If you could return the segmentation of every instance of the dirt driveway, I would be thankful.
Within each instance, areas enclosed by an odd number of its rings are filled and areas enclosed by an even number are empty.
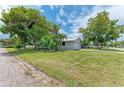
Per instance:
[[[42,86],[62,86],[62,83],[61,83],[53,78],[42,72],[25,62],[16,58],[13,56],[12,56],[5,51],[5,49],[1,48],[0,49],[0,87],[7,87],[5,86],[12,87],[12,86],[19,87],[26,87],[39,86],[37,87]]]

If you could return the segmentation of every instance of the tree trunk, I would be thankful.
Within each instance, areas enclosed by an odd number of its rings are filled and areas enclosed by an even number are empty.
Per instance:
[[[26,44],[23,44],[23,48],[26,49]]]
[[[58,51],[58,46],[59,45],[55,46],[55,51]]]
[[[37,49],[36,44],[34,41],[33,44],[34,49]]]
[[[100,50],[101,46],[98,42],[96,45],[98,50],[99,48]]]
[[[55,51],[58,51],[58,47],[57,48],[56,46]]]

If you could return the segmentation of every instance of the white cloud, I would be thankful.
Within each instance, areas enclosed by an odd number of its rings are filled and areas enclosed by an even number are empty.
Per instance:
[[[8,10],[6,9],[10,9],[10,7],[6,5],[5,6],[1,5],[0,8],[0,18],[2,18],[1,12],[2,14],[3,9]],[[8,35],[2,34],[0,31],[0,39],[8,37]],[[2,25],[3,24],[0,20],[0,25]]]
[[[73,32],[77,32],[80,27],[84,27],[84,29],[87,25],[88,19],[92,17],[95,17],[96,16],[98,12],[103,11],[103,7],[99,6],[95,6],[97,7],[94,7],[93,12],[92,11],[89,15],[85,16],[79,15],[81,16],[75,16],[71,19],[67,20],[72,23],[73,23],[73,27],[72,25],[71,30]]]
[[[119,19],[118,25],[119,24],[120,25],[124,24],[124,11],[123,13],[124,9],[124,6],[114,6],[106,10],[109,12],[111,20],[112,19]]]
[[[65,21],[61,19],[59,14],[57,14],[56,19],[56,21],[64,26],[66,25],[66,22]]]
[[[59,33],[66,34],[67,36],[67,32],[66,32],[61,28],[59,31]]]
[[[51,10],[55,9],[54,8],[54,6],[52,5],[50,5]]]
[[[53,10],[55,8],[63,8],[65,6],[61,5],[50,5],[51,10]]]
[[[52,10],[53,9],[55,8],[59,9],[59,11],[56,16],[56,21],[60,24],[64,26],[67,24],[63,18],[64,17],[68,17],[68,13],[64,11],[64,6],[60,6],[54,5],[55,6],[50,6]]]
[[[76,32],[77,32],[80,27],[84,27],[84,29],[87,25],[88,19],[92,17],[94,17],[98,14],[97,13],[101,12],[105,10],[105,11],[109,12],[109,17],[112,19],[119,19],[118,25],[119,24],[120,25],[124,24],[124,11],[123,13],[124,9],[124,6],[112,6],[108,7],[102,6],[95,6],[93,10],[89,15],[85,16],[74,16],[69,18],[68,21],[68,22],[73,23],[72,28],[71,26],[71,31],[75,33]]]
[[[3,10],[8,11],[10,8],[10,6],[6,5],[0,5],[0,18],[2,18],[2,12]],[[0,19],[0,26],[4,24],[3,23]]]
[[[73,38],[78,37],[82,38],[82,33],[70,33],[66,32],[61,28],[59,31],[59,33],[65,34],[68,38]]]
[[[6,10],[9,9],[11,8],[7,5],[1,5],[0,8],[0,19],[2,16],[1,14],[4,8]]]
[[[71,33],[66,36],[70,38],[80,37],[82,40],[82,33]]]
[[[65,16],[65,13],[62,7],[59,12],[60,17],[61,16]]]

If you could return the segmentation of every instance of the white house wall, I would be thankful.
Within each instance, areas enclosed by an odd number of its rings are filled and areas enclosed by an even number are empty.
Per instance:
[[[69,41],[65,42],[65,46],[60,47],[63,49],[70,50],[74,50],[82,48],[81,47],[80,41],[78,40],[74,41]]]

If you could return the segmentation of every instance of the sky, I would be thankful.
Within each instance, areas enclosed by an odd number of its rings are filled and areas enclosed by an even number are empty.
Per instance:
[[[124,6],[109,6],[105,5],[107,6],[99,5],[96,6],[92,5],[93,6],[89,5],[73,5],[57,6],[51,5],[45,6],[43,5],[39,6],[41,5],[35,6],[36,5],[27,6],[29,5],[25,6],[26,7],[34,8],[40,10],[42,15],[43,15],[50,21],[54,23],[61,24],[61,27],[60,32],[65,34],[69,37],[79,37],[83,36],[79,33],[78,34],[78,30],[80,27],[84,27],[84,29],[87,25],[87,22],[89,18],[95,17],[97,14],[97,13],[101,12],[105,10],[105,11],[109,12],[109,15],[110,19],[117,19],[119,20],[117,24],[119,25],[123,25],[124,23],[124,12],[121,11],[124,11]],[[14,6],[0,6],[0,19],[1,17],[1,13],[3,9],[11,8],[12,7],[16,7]],[[0,38],[4,38],[7,37],[7,36],[0,33]],[[124,40],[124,35],[120,35],[122,36],[118,39],[120,40]]]

